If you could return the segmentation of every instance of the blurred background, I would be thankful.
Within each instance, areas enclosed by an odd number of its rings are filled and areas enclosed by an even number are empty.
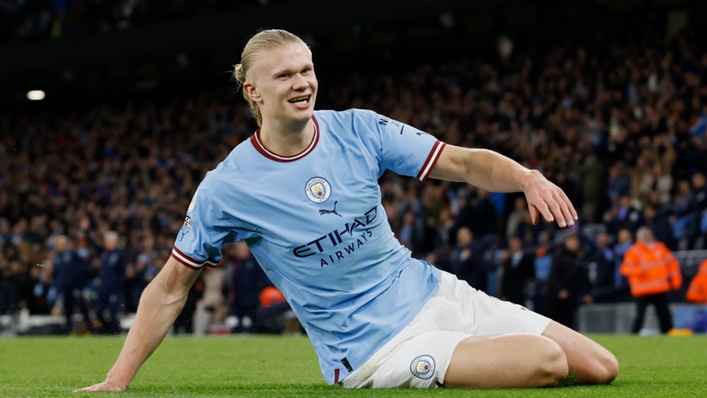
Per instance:
[[[549,224],[532,225],[522,194],[493,194],[462,184],[427,182],[386,174],[380,180],[385,209],[398,239],[414,253],[492,295],[524,305],[583,332],[663,333],[652,308],[636,330],[635,292],[621,267],[626,251],[635,246],[639,229],[645,226],[664,247],[662,261],[677,258],[681,278],[667,292],[674,329],[704,330],[707,293],[703,275],[707,274],[707,48],[707,3],[695,0],[580,0],[572,2],[492,0],[381,1],[357,0],[0,0],[0,334],[121,333],[128,329],[141,292],[167,259],[191,198],[203,175],[258,128],[230,75],[247,39],[262,28],[283,28],[301,36],[312,49],[320,86],[317,109],[366,108],[415,126],[450,144],[492,149],[540,171],[564,190],[581,215],[576,227],[562,231]],[[244,243],[226,246],[219,268],[206,270],[196,284],[173,332],[203,334],[302,332],[286,303],[260,270]]]

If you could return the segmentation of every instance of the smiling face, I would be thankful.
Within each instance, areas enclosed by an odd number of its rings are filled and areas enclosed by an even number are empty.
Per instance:
[[[262,115],[263,125],[272,124],[278,124],[286,126],[304,126],[312,118],[318,85],[312,62],[311,51],[303,44],[288,44],[272,49],[259,51],[257,59],[252,68],[248,73],[248,79],[243,86],[246,93],[257,105]]]

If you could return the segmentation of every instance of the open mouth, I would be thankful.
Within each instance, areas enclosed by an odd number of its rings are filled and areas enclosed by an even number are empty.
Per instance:
[[[289,103],[300,104],[308,103],[310,101],[311,97],[311,95],[308,95],[304,96],[298,97],[288,100]]]

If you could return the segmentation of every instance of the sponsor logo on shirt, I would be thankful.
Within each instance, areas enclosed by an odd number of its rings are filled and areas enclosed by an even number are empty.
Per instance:
[[[336,211],[336,207],[338,203],[338,201],[335,201],[334,206],[335,207],[331,210],[325,209],[320,209],[319,212],[320,215],[331,214],[338,215],[336,216],[343,217]]]
[[[296,257],[305,258],[319,254],[322,254],[320,261],[320,266],[324,267],[344,258],[345,256],[353,253],[359,248],[369,241],[373,234],[369,227],[373,223],[377,216],[378,207],[375,206],[360,216],[355,218],[351,221],[347,221],[342,228],[338,228],[315,239],[299,246],[293,249],[293,253]],[[338,245],[341,245],[340,250],[336,250]],[[360,229],[354,234],[356,228]]]
[[[187,216],[186,215],[184,223],[180,231],[180,241],[182,241],[185,235],[191,231],[192,227],[192,221],[191,217]]]

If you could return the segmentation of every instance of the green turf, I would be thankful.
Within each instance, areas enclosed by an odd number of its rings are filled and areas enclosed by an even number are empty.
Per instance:
[[[456,390],[347,390],[326,385],[319,371],[318,362],[309,342],[305,337],[228,336],[200,338],[168,338],[148,361],[133,382],[128,392],[119,396],[214,397],[236,396],[257,397],[318,397],[322,396],[361,397],[553,397],[707,397],[707,337],[664,337],[594,336],[598,341],[615,353],[621,364],[621,375],[611,386],[576,386],[550,389],[473,391]],[[93,396],[111,396],[120,394],[70,394],[71,390],[101,381],[122,347],[123,338],[105,337],[14,338],[0,339],[0,397]]]

